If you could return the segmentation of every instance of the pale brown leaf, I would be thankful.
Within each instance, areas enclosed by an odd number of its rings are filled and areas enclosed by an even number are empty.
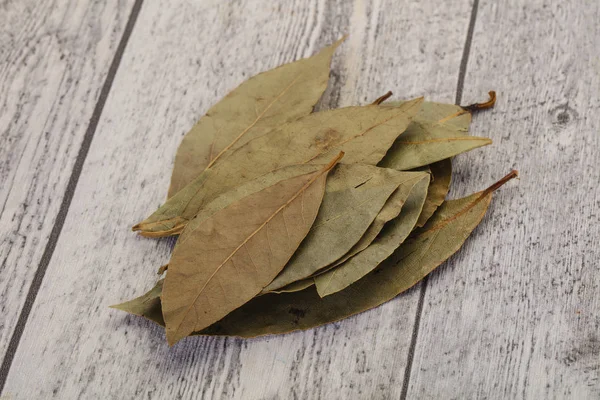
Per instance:
[[[217,212],[207,219],[195,230],[182,233],[183,243],[174,250],[163,289],[162,304],[168,343],[173,344],[193,331],[203,329],[242,305],[259,293],[281,270],[288,261],[308,232],[316,217],[324,192],[327,173],[341,159],[341,154],[328,165],[319,171],[285,180],[242,199]]]
[[[388,168],[392,168],[400,170],[408,170],[427,165],[479,147],[491,144],[491,139],[483,137],[471,136],[468,131],[471,120],[471,113],[459,106],[449,104],[429,102],[424,102],[420,111],[403,135],[399,137],[379,165]],[[383,103],[382,107],[393,107],[402,103]]]
[[[212,107],[208,111],[185,136],[177,152],[169,190],[169,198],[175,194],[189,183],[208,167],[219,160],[226,151],[235,149],[276,127],[310,113],[326,88],[329,74],[329,65],[334,52],[344,39],[342,39],[311,57],[287,64],[259,74],[245,81]]]

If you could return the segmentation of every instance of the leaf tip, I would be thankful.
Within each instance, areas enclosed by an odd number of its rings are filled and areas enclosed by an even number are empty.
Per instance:
[[[166,330],[166,339],[169,346],[171,347],[173,346],[181,340],[182,338],[186,336],[184,334],[183,336],[176,331],[172,330]]]
[[[480,141],[480,144],[476,147],[480,147],[487,146],[493,144],[493,140],[491,138],[483,137],[479,137],[473,136],[473,138],[475,138]]]
[[[329,54],[330,51],[331,55],[348,37],[348,34],[345,35],[333,43],[322,50],[323,54]]]
[[[424,96],[420,96],[412,100],[413,106],[419,107],[420,108],[424,102]]]
[[[126,303],[121,303],[117,304],[109,305],[108,308],[115,309],[123,311],[126,311],[123,309],[123,305]]]

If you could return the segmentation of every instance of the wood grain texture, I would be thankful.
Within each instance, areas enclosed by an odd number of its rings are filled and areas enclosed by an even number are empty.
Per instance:
[[[0,8],[0,237],[0,302],[3,314],[0,323],[0,357],[3,358],[37,268],[53,228],[70,175],[90,119],[129,15],[132,2],[54,1],[1,1]]]
[[[106,306],[142,293],[156,280],[155,269],[167,260],[173,243],[171,239],[151,240],[135,237],[128,228],[164,201],[174,154],[182,136],[208,107],[252,74],[310,54],[348,32],[351,37],[334,58],[332,86],[328,90],[320,108],[368,103],[392,88],[402,100],[424,94],[433,100],[452,102],[471,8],[469,0],[427,2],[382,0],[374,1],[282,1],[268,3],[256,1],[211,1],[197,2],[165,0],[145,2],[118,72],[88,156],[65,225],[13,363],[3,394],[18,399],[45,398],[194,398],[278,399],[299,398],[399,398],[419,292],[412,291],[388,304],[345,321],[304,332],[245,341],[220,338],[190,338],[171,349],[167,347],[162,330],[138,318],[130,318]]]
[[[598,56],[600,3],[591,1],[569,3],[549,0],[503,2],[481,2],[465,82],[465,104],[476,100],[488,89],[497,89],[499,97],[495,109],[475,117],[473,131],[495,140],[491,147],[457,159],[454,197],[480,188],[514,167],[520,170],[521,179],[503,188],[495,197],[488,215],[466,247],[452,261],[432,275],[428,285],[407,398],[564,399],[600,399],[600,227],[598,223],[600,170],[597,165],[600,158],[600,60]]]

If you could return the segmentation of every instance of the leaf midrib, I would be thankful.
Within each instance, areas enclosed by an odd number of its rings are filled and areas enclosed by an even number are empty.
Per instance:
[[[209,168],[227,151],[236,143],[251,129],[257,124],[277,101],[288,92],[291,87],[298,81],[303,74],[301,73],[296,76],[288,86],[283,89],[279,95],[272,100],[269,104],[256,118],[250,125],[246,128],[228,145],[216,155],[214,159],[210,160],[210,161],[205,170]],[[216,140],[216,136],[211,145],[211,154],[212,152],[212,148]]]

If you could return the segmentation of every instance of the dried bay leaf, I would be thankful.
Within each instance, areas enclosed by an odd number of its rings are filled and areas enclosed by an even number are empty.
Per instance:
[[[179,233],[184,225],[211,201],[220,195],[245,182],[274,170],[288,165],[307,163],[315,164],[324,163],[339,151],[345,151],[344,164],[358,163],[376,165],[384,156],[389,148],[399,135],[403,133],[422,105],[422,97],[394,107],[385,107],[374,105],[336,109],[312,114],[274,129],[262,136],[250,141],[243,146],[231,152],[224,161],[216,164],[202,173],[182,190],[172,197],[146,220],[132,228],[145,236],[161,237]]]
[[[452,164],[451,159],[446,159],[430,165],[430,170],[432,174],[432,179],[430,183],[426,199],[423,208],[416,225],[417,228],[424,226],[428,219],[433,215],[435,211],[444,201],[448,193],[451,182],[452,170]]]
[[[284,180],[240,200],[215,213],[196,229],[187,234],[185,229],[181,237],[187,239],[176,247],[172,255],[163,288],[162,299],[163,316],[166,324],[167,340],[171,345],[194,331],[201,330],[214,323],[258,294],[284,267],[308,232],[315,219],[324,194],[327,174],[344,154],[340,154],[322,170]]]
[[[176,155],[168,197],[173,196],[213,163],[220,159],[226,151],[236,149],[252,139],[261,136],[273,128],[311,113],[326,88],[329,75],[329,67],[333,53],[344,39],[342,39],[311,57],[296,61],[259,74],[245,81],[212,107],[207,112],[184,137]]]
[[[376,217],[390,196],[401,187],[408,193],[416,181],[424,178],[427,174],[415,172],[403,172],[367,165],[355,164],[351,165],[340,165],[329,175],[324,199],[314,224],[309,233],[283,270],[268,286],[263,289],[262,293],[276,291],[294,282],[310,276],[338,259],[350,250],[360,239]]]
[[[193,334],[235,336],[247,338],[271,334],[281,334],[311,328],[342,319],[378,306],[402,293],[416,284],[457,251],[485,215],[494,191],[517,174],[513,171],[501,180],[483,191],[461,199],[445,201],[426,225],[400,247],[395,255],[358,281],[341,291],[324,298],[320,298],[314,287],[292,293],[272,294],[257,297],[201,332]],[[161,314],[160,294],[153,289],[143,296],[147,301],[137,303],[147,306],[142,310],[138,307],[131,310],[124,307],[119,309],[148,318]],[[162,321],[153,321],[165,326]]]
[[[368,247],[379,234],[385,225],[385,224],[394,219],[399,215],[415,184],[423,179],[423,174],[418,174],[411,180],[400,186],[390,197],[367,230],[358,242],[353,246],[351,250],[342,257],[327,267],[327,270],[336,267]]]
[[[468,130],[471,120],[471,113],[459,106],[449,104],[429,102],[424,102],[421,110],[402,136],[398,138],[385,157],[379,165],[388,168],[392,168],[400,170],[407,170],[430,164],[485,145],[492,144],[492,139],[468,135]],[[382,107],[397,106],[400,102],[383,103]]]
[[[365,249],[334,268],[314,278],[317,290],[320,296],[324,297],[342,290],[366,275],[374,269],[393,254],[409,235],[417,222],[422,210],[426,197],[430,179],[429,174],[424,174],[424,178],[419,181],[413,188],[399,216],[386,224],[379,236]]]

